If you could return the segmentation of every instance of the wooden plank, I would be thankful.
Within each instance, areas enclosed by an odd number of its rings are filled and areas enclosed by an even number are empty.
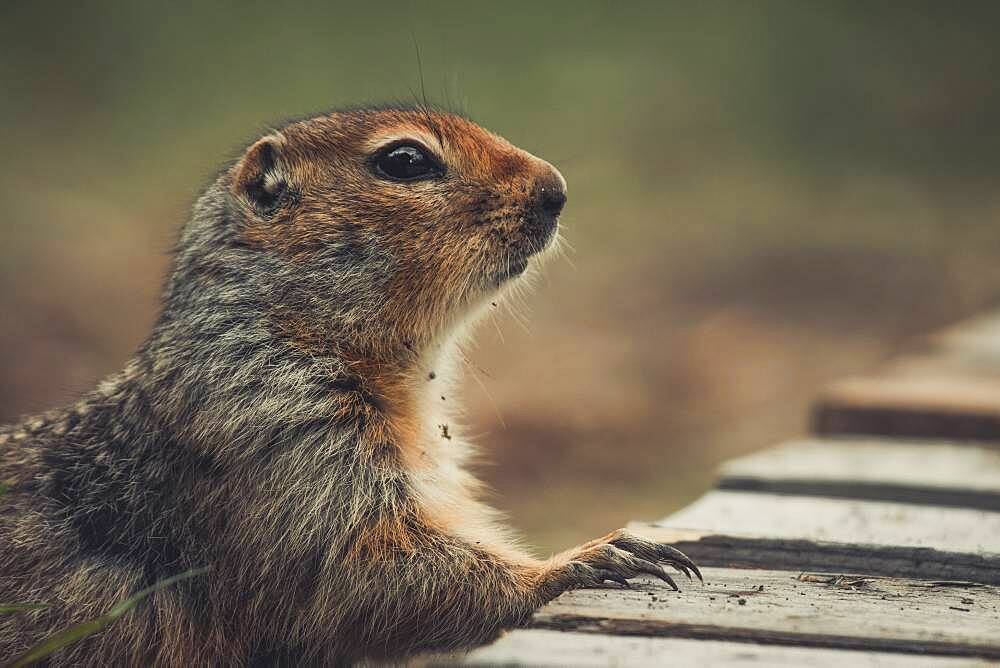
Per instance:
[[[974,554],[1000,553],[1000,513],[971,509],[930,507],[884,502],[847,500],[723,491],[708,493],[691,505],[656,524],[667,527],[692,528],[728,533],[735,532],[774,537],[926,548]]]
[[[812,430],[821,436],[844,435],[863,435],[992,442],[1000,439],[1000,382],[960,376],[938,376],[919,378],[894,376],[890,369],[880,375],[848,379],[832,384],[818,398],[812,417]]]
[[[705,568],[705,585],[692,584],[677,594],[658,581],[640,580],[630,589],[593,589],[568,592],[535,614],[532,627],[564,631],[652,637],[672,637],[830,648],[1000,658],[1000,588],[978,584],[937,583],[919,580],[782,571]]]
[[[466,656],[428,662],[433,665],[509,666],[562,666],[593,667],[600,666],[639,667],[663,665],[699,666],[709,665],[724,668],[747,666],[811,666],[817,668],[841,668],[845,666],[900,668],[952,668],[989,665],[986,661],[963,658],[773,645],[725,641],[678,638],[628,636],[613,636],[594,633],[556,631],[540,629],[524,629],[508,633],[495,643],[474,651]]]
[[[810,539],[776,538],[760,535],[677,529],[634,523],[629,526],[639,534],[670,544],[681,550],[701,565],[751,569],[756,568],[773,568],[795,570],[838,570],[844,572],[929,579],[937,581],[964,581],[1000,585],[1000,564],[996,555],[980,555],[943,551],[929,548],[833,542]]]
[[[976,448],[946,443],[919,443],[879,440],[814,439],[797,441],[728,462],[721,467],[718,489],[728,490],[888,501],[1000,511],[1000,450]]]
[[[675,514],[652,525],[633,524],[631,528],[648,537],[674,545],[702,564],[743,568],[822,569],[947,580],[965,580],[1000,585],[1000,513],[979,510],[932,507],[883,502],[843,500],[743,492],[715,491]]]
[[[921,354],[902,357],[869,376],[847,379],[831,385],[820,396],[813,413],[813,429],[821,435],[855,434],[921,438],[990,441],[1000,441],[1000,312],[972,320],[930,337],[928,349]]]

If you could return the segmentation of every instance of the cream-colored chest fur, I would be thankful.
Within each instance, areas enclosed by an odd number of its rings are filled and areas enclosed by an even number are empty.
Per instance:
[[[417,500],[429,517],[442,524],[449,533],[474,545],[524,559],[517,540],[499,523],[500,513],[477,499],[484,485],[466,469],[476,452],[475,447],[463,437],[463,427],[458,420],[459,409],[451,391],[453,372],[451,359],[440,358],[419,380],[420,386],[414,388],[419,419],[419,447],[422,452],[422,465],[410,472],[411,488]]]

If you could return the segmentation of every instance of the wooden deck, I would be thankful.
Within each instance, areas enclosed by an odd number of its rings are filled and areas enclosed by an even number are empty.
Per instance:
[[[467,665],[537,666],[674,665],[954,666],[1000,664],[1000,314],[975,320],[930,338],[920,354],[899,359],[871,376],[845,380],[823,392],[814,410],[814,438],[782,444],[722,466],[717,487],[687,508],[651,524],[633,523],[636,531],[677,546],[702,565],[706,584],[687,584],[679,594],[654,579],[639,580],[628,590],[615,587],[568,592],[537,613],[528,629],[514,631],[461,659]]]

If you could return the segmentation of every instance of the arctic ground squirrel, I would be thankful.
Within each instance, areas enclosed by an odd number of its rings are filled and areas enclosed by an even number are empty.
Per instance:
[[[158,591],[113,625],[51,657],[56,665],[300,665],[400,659],[418,652],[459,650],[489,641],[565,591],[652,574],[675,586],[664,565],[701,577],[693,562],[675,549],[620,530],[546,560],[533,557],[504,529],[495,512],[477,499],[479,484],[464,466],[470,450],[441,396],[457,371],[456,348],[478,316],[544,258],[553,243],[567,195],[564,179],[554,167],[460,116],[421,107],[344,110],[287,124],[258,139],[203,192],[179,238],[154,330],[130,362],[73,406],[0,428],[0,478],[9,488],[0,505],[0,602],[45,602],[45,609],[0,617],[0,658],[11,658],[59,629],[99,616],[138,590],[190,568],[211,567],[211,572]]]

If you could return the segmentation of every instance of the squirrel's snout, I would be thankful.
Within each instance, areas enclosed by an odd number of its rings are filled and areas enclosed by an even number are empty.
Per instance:
[[[535,178],[528,205],[531,211],[526,217],[521,229],[529,241],[529,254],[533,254],[545,248],[553,237],[558,226],[558,219],[567,201],[565,180],[556,169],[547,163],[540,161],[542,168],[541,173]]]
[[[567,198],[565,192],[559,188],[559,190],[549,187],[541,187],[539,194],[539,205],[542,211],[551,216],[558,216],[561,212],[566,202]]]
[[[540,213],[553,218],[557,217],[562,211],[567,200],[565,181],[559,172],[547,164],[548,173],[539,179],[536,184],[536,206]]]

